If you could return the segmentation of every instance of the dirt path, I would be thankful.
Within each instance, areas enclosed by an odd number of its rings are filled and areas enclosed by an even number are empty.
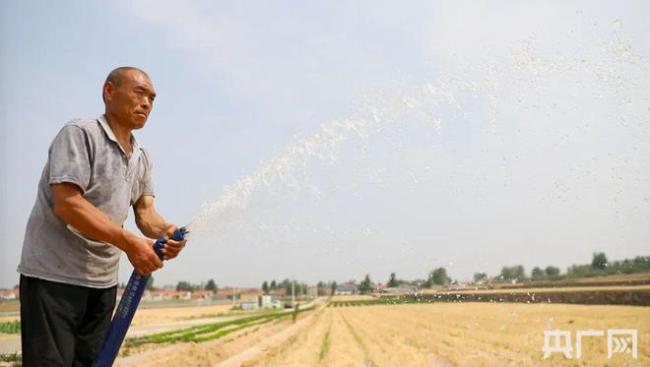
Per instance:
[[[20,335],[8,334],[0,334],[0,354],[15,353],[21,351],[21,340]]]
[[[214,365],[214,367],[228,367],[253,366],[257,364],[256,360],[262,357],[266,358],[270,355],[280,353],[283,349],[299,340],[304,342],[304,332],[311,329],[314,324],[318,324],[318,322],[323,313],[323,308],[321,307],[316,310],[301,318],[296,323],[289,326],[276,334],[269,337],[254,345]],[[283,366],[289,366],[286,364],[279,364]],[[271,365],[264,362],[265,366]]]
[[[259,342],[278,333],[288,326],[289,321],[285,320],[239,331],[217,340],[203,343],[182,343],[163,346],[154,346],[137,354],[120,358],[116,361],[115,366],[161,367],[168,366],[211,366]]]
[[[159,325],[180,322],[195,321],[195,319],[209,319],[214,318],[221,314],[225,313],[233,306],[227,305],[188,306],[176,307],[172,306],[168,307],[150,308],[141,307],[137,310],[131,325],[133,327],[152,325]]]

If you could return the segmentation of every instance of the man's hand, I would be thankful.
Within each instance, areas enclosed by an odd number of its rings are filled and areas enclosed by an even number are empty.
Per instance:
[[[158,238],[162,234],[167,241],[163,249],[164,260],[174,259],[185,246],[186,241],[176,241],[170,238],[178,228],[176,225],[167,223],[155,209],[153,196],[147,195],[143,195],[134,205],[134,209],[136,224],[144,235],[153,238]]]
[[[165,237],[167,241],[162,251],[164,255],[164,260],[169,260],[177,257],[180,252],[185,246],[187,240],[177,241],[170,238],[178,228],[176,225],[169,225],[166,231],[166,236]]]
[[[134,236],[128,236],[125,245],[125,251],[127,254],[129,260],[139,274],[144,276],[153,272],[158,269],[163,267],[163,263],[153,249],[153,241],[145,239],[132,235]]]

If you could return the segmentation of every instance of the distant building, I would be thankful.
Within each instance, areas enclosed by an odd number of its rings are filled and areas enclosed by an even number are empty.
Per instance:
[[[273,297],[269,295],[263,295],[259,297],[259,306],[262,308],[271,308],[273,307],[272,300],[273,302]]]
[[[192,299],[196,299],[211,300],[214,294],[214,292],[213,291],[203,290],[199,290],[192,292],[191,297]]]
[[[4,289],[0,290],[0,300],[15,300],[19,298],[19,288],[15,288],[13,289]]]
[[[145,290],[142,297],[142,301],[154,301],[177,300],[190,300],[192,297],[192,292],[188,291],[177,291],[174,289],[158,289],[154,290]],[[124,288],[119,288],[117,291],[117,299],[121,300],[124,292]]]
[[[262,295],[258,297],[258,305],[260,308],[267,309],[271,309],[282,308],[282,303],[280,300],[273,296],[269,295]]]
[[[286,296],[286,291],[284,288],[280,288],[278,289],[274,289],[269,291],[269,294],[272,296],[281,298]]]
[[[317,297],[318,295],[318,287],[314,286],[310,286],[307,288],[307,292],[306,295],[310,297]]]
[[[359,292],[358,287],[355,283],[351,282],[347,282],[337,286],[335,291],[335,295],[349,295],[358,294]]]
[[[169,291],[163,290],[146,290],[144,293],[142,300],[155,301],[161,301],[165,300],[172,299],[170,295],[169,296]]]
[[[405,285],[401,285],[397,287],[386,287],[382,289],[378,292],[388,294],[413,294],[417,293],[418,289],[414,286]]]
[[[247,300],[239,303],[240,306],[242,310],[255,310],[259,308],[258,302],[255,300]]]
[[[218,290],[217,296],[221,298],[221,297],[229,299],[233,299],[232,298],[235,294],[237,299],[252,298],[256,298],[261,292],[261,290],[257,288],[241,288],[225,287]]]

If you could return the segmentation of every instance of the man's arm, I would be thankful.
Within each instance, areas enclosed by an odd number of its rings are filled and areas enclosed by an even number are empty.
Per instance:
[[[108,216],[83,197],[81,189],[75,185],[70,183],[51,184],[53,196],[55,214],[66,223],[71,225],[90,239],[110,243],[124,251],[139,274],[148,274],[164,266],[153,249],[152,242],[137,236],[112,222]]]
[[[147,195],[143,195],[134,205],[134,211],[136,224],[142,233],[148,237],[155,238],[166,237],[167,241],[163,249],[164,259],[174,259],[185,245],[186,241],[175,241],[170,238],[172,234],[179,228],[175,225],[167,223],[164,219],[155,209],[153,196]]]

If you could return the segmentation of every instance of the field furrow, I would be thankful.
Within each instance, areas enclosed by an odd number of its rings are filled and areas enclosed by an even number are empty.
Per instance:
[[[331,322],[331,314],[326,310],[322,310],[315,315],[309,326],[300,332],[290,337],[278,347],[267,350],[262,359],[249,362],[244,365],[248,366],[311,366],[316,365],[320,362],[319,354],[319,350],[322,340],[328,329]]]

